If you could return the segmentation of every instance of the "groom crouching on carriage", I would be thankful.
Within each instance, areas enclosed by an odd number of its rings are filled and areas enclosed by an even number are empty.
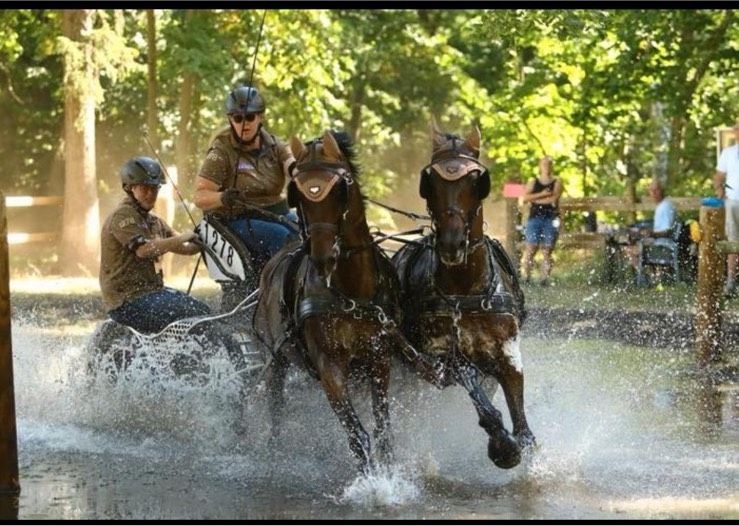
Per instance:
[[[229,127],[218,133],[211,143],[197,178],[193,202],[218,229],[223,227],[236,234],[253,260],[254,286],[264,263],[291,239],[298,237],[297,216],[290,211],[282,194],[295,161],[289,147],[262,127],[266,105],[258,90],[250,86],[242,86],[231,91],[226,98],[225,106]],[[250,284],[231,280],[222,283],[224,293],[222,311],[230,310],[247,295]]]
[[[156,333],[174,321],[188,317],[206,315],[210,313],[208,306],[186,294],[164,286],[161,265],[161,256],[168,252],[185,255],[194,255],[200,252],[199,244],[195,243],[197,236],[192,230],[178,234],[160,218],[150,212],[156,203],[159,187],[166,182],[162,170],[156,161],[148,157],[139,156],[131,159],[124,164],[120,172],[122,186],[127,195],[105,221],[101,235],[101,267],[99,276],[104,305],[111,319],[143,333]]]

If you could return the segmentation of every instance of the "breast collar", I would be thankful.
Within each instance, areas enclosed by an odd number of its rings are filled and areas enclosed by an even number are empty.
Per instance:
[[[389,316],[396,317],[397,302],[392,297],[393,285],[383,271],[381,258],[385,257],[377,247],[373,247],[373,257],[377,271],[377,282],[375,296],[370,299],[356,299],[348,296],[333,286],[325,288],[322,294],[311,296],[305,296],[305,281],[310,271],[310,259],[306,256],[298,272],[299,280],[297,290],[294,314],[295,325],[300,329],[306,319],[312,316],[330,314],[340,317],[349,317],[355,319],[378,320],[378,307]]]
[[[434,278],[434,271],[438,262],[438,255],[433,254],[435,264],[429,265],[425,272],[425,283],[417,297],[420,315],[426,317],[454,317],[456,312],[467,314],[514,314],[514,299],[512,294],[502,289],[502,283],[500,279],[501,270],[495,261],[489,240],[485,236],[482,239],[492,274],[492,278],[485,291],[481,294],[460,295],[446,294],[439,288]],[[433,244],[429,243],[426,247],[418,247],[419,254],[426,250],[433,250]]]

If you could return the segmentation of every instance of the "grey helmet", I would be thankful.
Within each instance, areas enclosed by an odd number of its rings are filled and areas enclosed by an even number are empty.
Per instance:
[[[265,111],[266,106],[263,98],[256,88],[249,86],[241,86],[231,91],[227,97],[225,103],[226,114],[243,113],[261,113]]]
[[[160,186],[166,182],[163,172],[158,162],[149,157],[143,156],[138,156],[127,161],[122,167],[120,171],[121,181],[124,187],[130,185],[141,184],[153,186]]]

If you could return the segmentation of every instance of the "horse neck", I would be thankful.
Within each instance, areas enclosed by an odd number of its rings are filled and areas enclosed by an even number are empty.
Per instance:
[[[340,255],[337,265],[336,274],[337,287],[343,292],[351,297],[371,299],[375,295],[377,284],[377,271],[372,249],[369,245],[373,240],[366,220],[364,202],[359,188],[356,182],[350,188],[348,199],[348,212],[341,227],[342,245],[345,249],[350,251],[348,256]]]
[[[437,286],[445,293],[463,295],[480,293],[486,290],[491,274],[490,262],[487,256],[487,250],[484,243],[478,243],[484,237],[483,228],[483,216],[482,209],[473,222],[469,234],[470,245],[476,247],[469,251],[465,262],[455,266],[445,266],[439,258],[434,277]]]

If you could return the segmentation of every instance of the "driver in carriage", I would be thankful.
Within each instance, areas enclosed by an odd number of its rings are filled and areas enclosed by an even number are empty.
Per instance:
[[[263,264],[290,240],[298,237],[298,231],[286,222],[280,222],[280,217],[294,222],[298,220],[296,214],[290,211],[283,194],[286,183],[290,178],[295,159],[288,145],[263,128],[265,101],[257,89],[250,86],[241,86],[229,92],[226,98],[225,108],[229,126],[218,133],[212,141],[195,183],[194,204],[205,213],[223,221],[226,227],[238,235],[250,253]]]
[[[160,164],[148,157],[140,156],[128,160],[121,169],[120,176],[123,189],[127,195],[105,221],[101,234],[101,263],[99,277],[104,306],[110,318],[141,333],[156,333],[174,321],[188,317],[206,315],[210,313],[208,306],[186,294],[164,286],[161,265],[161,256],[168,252],[186,255],[194,255],[200,252],[197,235],[191,230],[178,234],[160,218],[150,212],[156,203],[159,187],[166,182]]]

